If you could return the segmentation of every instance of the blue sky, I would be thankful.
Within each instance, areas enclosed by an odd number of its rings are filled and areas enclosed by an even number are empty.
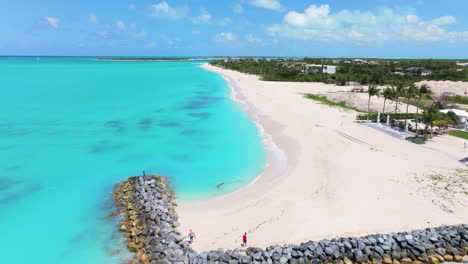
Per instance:
[[[152,56],[258,55],[304,56],[392,57],[468,57],[468,19],[466,15],[468,0],[352,0],[163,0],[13,0],[0,0],[0,36],[0,55],[27,55]]]

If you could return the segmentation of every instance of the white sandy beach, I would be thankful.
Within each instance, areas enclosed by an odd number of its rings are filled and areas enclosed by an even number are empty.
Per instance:
[[[281,155],[276,155],[274,150],[269,152],[269,164],[264,173],[248,186],[234,193],[204,201],[180,203],[178,209],[181,225],[178,229],[185,234],[192,228],[198,237],[192,247],[198,251],[221,248],[228,249],[240,247],[242,233],[248,232],[249,246],[264,247],[275,244],[287,244],[340,236],[358,236],[372,233],[393,232],[446,224],[468,223],[468,195],[451,193],[440,202],[439,194],[427,188],[431,183],[427,176],[437,173],[447,174],[465,166],[457,160],[466,156],[463,147],[464,140],[448,136],[436,139],[422,146],[392,137],[369,127],[355,123],[355,113],[323,105],[303,97],[303,93],[327,93],[322,84],[312,83],[262,82],[257,77],[204,64],[204,68],[222,74],[230,83],[235,92],[235,98],[253,119],[257,121],[265,133],[287,158],[286,169],[281,166]]]
[[[467,96],[468,92],[468,82],[454,81],[430,81],[424,80],[426,81],[421,81],[415,84],[419,86],[423,84],[427,84],[437,97],[447,92],[452,93],[463,96]]]

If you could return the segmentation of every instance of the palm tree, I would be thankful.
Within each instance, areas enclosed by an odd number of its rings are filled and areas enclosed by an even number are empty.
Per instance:
[[[422,116],[422,120],[426,125],[426,135],[427,133],[427,126],[430,126],[431,128],[431,135],[432,137],[432,133],[435,120],[436,121],[439,114],[439,111],[437,107],[433,104],[431,106],[424,111]]]
[[[394,120],[396,123],[399,98],[402,94],[404,90],[405,84],[402,82],[400,82],[395,85],[397,86],[392,85],[391,87],[392,91],[392,98],[395,102],[395,107]]]
[[[367,122],[369,122],[370,103],[371,97],[376,95],[378,96],[380,90],[378,89],[376,85],[369,85],[368,90],[368,97],[369,95],[368,101],[368,105],[367,118]]]
[[[387,98],[388,99],[392,99],[392,91],[390,87],[388,87],[383,91],[384,103],[382,113],[385,113],[385,108]]]
[[[417,89],[416,97],[417,101],[416,108],[417,106],[416,113],[416,121],[417,119],[416,126],[416,131],[417,133],[418,125],[419,117],[418,117],[420,105],[420,100],[424,98],[428,99],[432,99],[432,92],[427,84],[422,84],[418,90]]]
[[[417,93],[418,89],[413,85],[415,84],[410,84],[405,91],[405,95],[407,100],[406,114],[405,119],[405,127],[406,129],[408,113],[409,107],[409,103],[410,99],[415,97]]]

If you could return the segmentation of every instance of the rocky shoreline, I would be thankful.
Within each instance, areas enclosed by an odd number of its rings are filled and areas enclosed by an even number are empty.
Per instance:
[[[116,213],[124,215],[119,229],[126,233],[126,240],[129,249],[135,253],[135,260],[129,263],[155,264],[176,263],[249,263],[309,263],[318,264],[325,263],[342,264],[365,263],[404,264],[420,264],[425,263],[436,264],[446,261],[454,261],[461,262],[468,251],[468,225],[447,226],[397,233],[373,235],[358,238],[353,237],[307,242],[297,245],[272,246],[264,249],[250,247],[245,249],[220,250],[199,253],[195,252],[177,229],[179,225],[176,210],[175,196],[165,177],[149,175],[132,177],[115,186],[114,197],[119,208]]]

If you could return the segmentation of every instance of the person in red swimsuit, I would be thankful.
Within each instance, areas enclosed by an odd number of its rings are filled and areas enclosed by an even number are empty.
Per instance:
[[[247,244],[247,233],[244,233],[243,237],[242,238],[242,242],[243,240],[242,246],[244,246],[244,248]]]

